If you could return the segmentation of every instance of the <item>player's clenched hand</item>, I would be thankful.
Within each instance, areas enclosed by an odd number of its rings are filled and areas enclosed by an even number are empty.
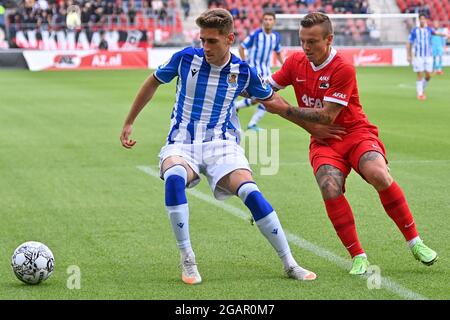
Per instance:
[[[345,128],[341,126],[334,124],[329,125],[319,124],[314,124],[309,127],[308,130],[311,134],[317,141],[318,142],[322,144],[326,144],[325,139],[336,139],[342,141],[342,136],[346,134]]]
[[[136,141],[134,140],[129,139],[130,134],[131,136],[132,129],[132,125],[126,124],[123,128],[121,133],[120,138],[123,147],[124,147],[128,149],[132,148],[136,143]]]

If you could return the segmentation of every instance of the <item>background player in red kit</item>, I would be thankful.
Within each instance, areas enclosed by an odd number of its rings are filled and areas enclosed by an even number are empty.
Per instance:
[[[345,180],[352,168],[377,190],[384,209],[396,224],[404,236],[415,258],[427,265],[433,264],[437,259],[437,253],[425,245],[420,238],[407,202],[402,190],[389,174],[384,146],[378,135],[378,128],[369,122],[360,104],[354,67],[348,62],[332,47],[333,31],[329,17],[321,13],[310,13],[301,21],[300,38],[304,52],[293,53],[285,62],[280,71],[272,75],[269,81],[274,88],[281,89],[289,85],[293,85],[299,107],[290,106],[286,101],[281,105],[265,104],[267,110],[296,123],[300,120],[314,123],[329,124],[333,123],[344,127],[347,133],[341,140],[333,139],[321,140],[312,137],[310,147],[310,161],[325,203],[327,213],[339,237],[353,259],[351,274],[365,274],[369,265],[367,257],[359,241],[351,207],[345,198]]]

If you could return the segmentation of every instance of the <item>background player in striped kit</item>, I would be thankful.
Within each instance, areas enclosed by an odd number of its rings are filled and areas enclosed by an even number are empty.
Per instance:
[[[417,73],[416,90],[418,100],[426,100],[425,89],[431,78],[431,73],[433,70],[433,58],[431,40],[432,35],[446,36],[444,34],[436,33],[435,30],[427,25],[427,19],[424,14],[420,14],[419,19],[420,25],[412,29],[407,44],[407,59],[410,64],[412,63],[413,71]],[[412,54],[414,48],[414,59]],[[425,78],[423,75],[424,72]]]
[[[259,190],[253,179],[251,170],[243,150],[239,145],[240,133],[234,102],[238,95],[243,94],[262,101],[282,101],[280,96],[273,92],[270,86],[265,86],[253,68],[229,52],[234,39],[233,19],[230,13],[223,9],[213,9],[205,11],[196,21],[200,29],[200,38],[204,48],[186,48],[174,54],[169,61],[158,68],[145,82],[138,93],[124,124],[120,138],[122,145],[126,148],[132,148],[136,142],[129,139],[134,121],[139,113],[151,99],[160,84],[167,83],[177,76],[177,90],[167,142],[160,152],[160,174],[165,183],[165,204],[181,256],[182,280],[188,284],[196,284],[202,281],[191,244],[189,230],[189,211],[185,187],[194,187],[200,180],[200,173],[205,174],[216,199],[223,200],[233,195],[237,195],[249,209],[260,231],[268,240],[277,252],[289,277],[298,280],[314,280],[316,275],[298,265],[292,255],[282,227],[275,211]],[[316,134],[321,138],[339,138],[334,128],[326,125],[318,125]]]
[[[281,55],[281,48],[280,44],[281,40],[281,34],[272,30],[276,22],[275,13],[271,12],[265,12],[263,15],[262,27],[256,30],[248,36],[245,39],[239,46],[239,53],[242,60],[246,60],[251,66],[255,67],[258,73],[263,79],[267,79],[271,75],[272,53],[275,52],[277,58],[280,63],[283,64],[283,59]],[[253,130],[259,130],[258,124],[265,114],[265,108],[262,104],[258,104],[257,109],[248,124],[247,128]],[[245,108],[258,103],[247,98],[236,103],[237,109]],[[247,57],[245,53],[245,48],[247,51]]]

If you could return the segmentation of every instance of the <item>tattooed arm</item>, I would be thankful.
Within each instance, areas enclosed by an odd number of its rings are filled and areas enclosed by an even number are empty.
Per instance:
[[[293,113],[288,113],[289,108],[301,109],[305,109],[309,110],[309,108],[300,108],[291,106],[288,102],[277,93],[274,93],[272,97],[268,100],[262,101],[257,101],[263,104],[266,108],[266,110],[272,113],[275,113],[288,120],[296,124],[304,129],[308,132],[315,138],[325,145],[324,139],[335,139],[342,140],[341,136],[346,134],[345,128],[331,123],[316,122],[307,120],[300,117]],[[311,111],[316,109],[311,109]]]
[[[324,101],[324,108],[301,108],[292,106],[284,99],[280,95],[269,101],[260,101],[266,108],[266,110],[272,113],[275,113],[288,120],[295,123],[300,124],[296,121],[304,121],[321,124],[332,124],[342,109],[342,106],[338,104],[326,101]]]

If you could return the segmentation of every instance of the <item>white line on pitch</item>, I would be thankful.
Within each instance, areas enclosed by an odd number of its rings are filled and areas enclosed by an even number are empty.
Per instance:
[[[410,84],[407,84],[402,83],[398,84],[398,87],[402,88],[413,89],[411,88],[416,88],[416,87]]]
[[[351,268],[351,261],[338,256],[330,251],[289,232],[288,233],[285,228],[285,233],[288,241],[297,246],[327,260],[343,269],[347,270]],[[218,201],[211,196],[194,189],[187,189],[187,193],[210,204],[218,207],[243,220],[248,220],[249,214],[238,208],[223,202]],[[406,299],[423,300],[427,300],[428,298],[404,287],[397,283],[389,277],[383,276],[381,278],[381,287],[401,297]],[[137,166],[138,169],[153,177],[159,178],[159,173],[148,166]],[[367,279],[367,277],[360,277],[363,279]]]

